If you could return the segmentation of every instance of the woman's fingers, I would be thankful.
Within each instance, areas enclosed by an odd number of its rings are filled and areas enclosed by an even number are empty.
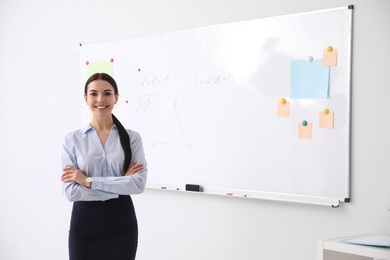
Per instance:
[[[138,164],[132,167],[133,171],[135,169],[142,168],[143,166],[143,164]]]
[[[66,173],[62,174],[61,179],[61,181],[66,182],[73,181],[74,179],[74,174],[68,172],[64,172]]]
[[[68,166],[63,169],[64,171],[62,175],[61,176],[61,181],[66,182],[74,181],[80,184],[82,184],[86,177],[82,172],[71,166]]]
[[[143,164],[138,164],[132,167],[132,171],[140,171],[138,170],[143,169]]]
[[[130,164],[127,170],[128,173],[137,163],[137,161],[134,161],[134,162]]]
[[[61,181],[64,181],[66,178],[67,180],[67,178],[69,174],[68,170],[65,168],[62,170],[64,171],[62,175],[61,176]]]
[[[67,167],[63,168],[63,171],[71,170],[75,170],[77,169],[72,166],[65,166]]]
[[[128,170],[125,175],[126,176],[130,176],[143,170],[143,164],[137,164],[137,161],[136,161],[131,164],[130,165]]]
[[[75,170],[77,170],[72,166],[65,166],[67,167],[63,168],[63,174],[61,176],[61,181],[66,182],[73,181],[73,179],[71,178],[75,176],[72,176],[72,171]]]
[[[138,164],[134,167],[133,168],[131,172],[132,175],[141,171],[144,169],[143,166],[143,164]]]

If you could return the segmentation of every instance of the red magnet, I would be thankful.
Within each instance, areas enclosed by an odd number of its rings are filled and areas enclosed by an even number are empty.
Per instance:
[[[140,67],[138,70],[139,71],[141,71]]]
[[[112,58],[109,60],[112,62],[115,60]]]
[[[86,65],[89,65],[89,61],[86,61]]]

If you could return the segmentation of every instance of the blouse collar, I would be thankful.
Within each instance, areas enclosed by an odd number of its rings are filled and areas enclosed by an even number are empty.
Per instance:
[[[93,129],[93,127],[89,124],[88,124],[82,129],[82,133],[85,134]],[[111,129],[112,130],[117,130],[117,128],[115,124],[114,124]]]

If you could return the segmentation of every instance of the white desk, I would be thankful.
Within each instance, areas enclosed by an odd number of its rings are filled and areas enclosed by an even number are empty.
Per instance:
[[[342,240],[359,236],[349,237],[339,238],[327,240],[317,240],[317,260],[332,260],[330,259],[339,260],[364,260],[369,259],[386,260],[390,260],[390,248],[375,247],[369,246],[357,245],[339,242],[341,240]]]

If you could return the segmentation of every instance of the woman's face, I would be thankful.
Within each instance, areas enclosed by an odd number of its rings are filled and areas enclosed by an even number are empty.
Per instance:
[[[95,80],[90,83],[87,87],[87,92],[84,96],[87,105],[88,105],[94,116],[99,116],[97,117],[106,116],[111,116],[111,111],[113,110],[114,106],[118,100],[119,93],[115,95],[115,91],[112,85],[106,81],[102,80]]]

